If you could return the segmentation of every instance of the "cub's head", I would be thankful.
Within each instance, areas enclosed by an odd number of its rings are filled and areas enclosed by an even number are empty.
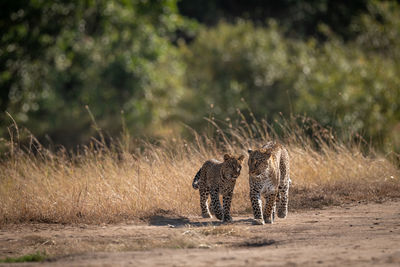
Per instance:
[[[264,172],[268,166],[268,159],[270,158],[271,154],[271,149],[263,148],[259,148],[261,149],[253,150],[249,149],[248,151],[249,155],[248,163],[249,169],[249,175],[252,176],[257,176]]]
[[[236,179],[240,174],[241,169],[241,165],[243,161],[244,157],[244,155],[240,155],[239,157],[228,155],[230,154],[225,154],[224,157],[224,164],[223,162],[222,170],[225,176],[231,178]]]

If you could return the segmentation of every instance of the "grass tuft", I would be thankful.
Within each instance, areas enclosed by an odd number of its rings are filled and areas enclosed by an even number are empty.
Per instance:
[[[37,253],[25,255],[20,257],[8,257],[4,259],[0,259],[0,263],[12,263],[31,262],[40,262],[45,260],[46,259],[46,255],[39,252],[37,252]]]

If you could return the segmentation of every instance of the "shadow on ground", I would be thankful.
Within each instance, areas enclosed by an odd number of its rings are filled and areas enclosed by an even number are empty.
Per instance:
[[[198,222],[200,221],[191,221],[189,218],[181,216],[176,216],[167,214],[163,214],[161,215],[154,215],[149,217],[148,222],[149,220],[149,225],[158,226],[169,226],[174,228],[177,227],[182,227],[187,226],[194,227],[198,227],[215,226],[231,224],[252,224],[252,219],[244,219],[234,220],[233,222],[229,223],[223,223],[222,221],[210,219],[210,221]]]
[[[255,239],[239,243],[237,246],[240,247],[261,247],[275,245],[277,246],[278,244],[278,242],[272,239],[257,238]]]

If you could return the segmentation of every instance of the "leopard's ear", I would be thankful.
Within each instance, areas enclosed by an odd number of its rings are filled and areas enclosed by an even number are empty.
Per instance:
[[[228,154],[224,154],[224,161],[226,161],[230,159],[232,157]]]
[[[269,154],[270,151],[269,150],[265,148],[261,148],[259,151],[264,154]]]
[[[241,154],[238,158],[238,162],[239,160],[242,164],[243,158],[244,160],[244,155]]]

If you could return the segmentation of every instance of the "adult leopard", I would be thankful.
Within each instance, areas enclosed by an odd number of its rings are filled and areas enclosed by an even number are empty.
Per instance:
[[[278,218],[284,218],[287,216],[288,208],[288,200],[289,188],[291,181],[289,175],[289,156],[285,147],[276,142],[270,141],[259,149],[253,150],[248,150],[249,156],[248,162],[249,170],[249,175],[250,197],[254,216],[255,224],[273,223],[275,216],[276,204],[278,207]],[[265,199],[265,204],[262,212],[262,205],[261,194]]]

